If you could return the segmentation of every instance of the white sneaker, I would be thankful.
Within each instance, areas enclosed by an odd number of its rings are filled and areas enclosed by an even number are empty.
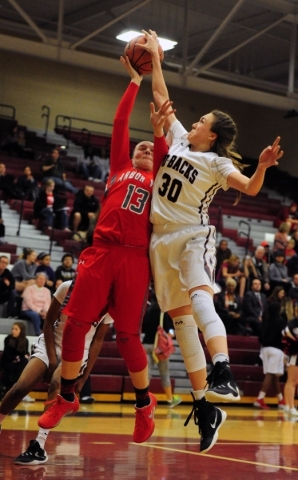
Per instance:
[[[93,181],[93,177],[88,177],[89,182],[90,181]]]
[[[289,409],[288,413],[293,416],[298,416],[298,412],[296,408],[294,407],[290,409]]]
[[[36,400],[28,395],[27,395],[21,400],[24,402],[30,403],[35,402],[35,401]]]

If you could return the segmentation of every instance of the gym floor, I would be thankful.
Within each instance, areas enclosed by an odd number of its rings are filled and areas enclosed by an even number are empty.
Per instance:
[[[283,480],[287,477],[298,478],[298,417],[290,417],[273,407],[266,412],[242,405],[232,406],[221,406],[228,414],[227,420],[220,430],[218,443],[207,454],[200,454],[198,445],[199,437],[197,428],[192,419],[187,427],[182,426],[191,409],[191,405],[182,404],[170,410],[163,403],[159,404],[155,414],[156,425],[155,432],[148,442],[139,445],[132,442],[132,434],[134,423],[134,408],[132,403],[96,403],[92,405],[81,405],[80,411],[76,415],[64,418],[60,424],[49,435],[46,445],[46,450],[49,458],[46,464],[35,466],[16,466],[12,460],[27,448],[30,440],[36,438],[38,417],[43,409],[43,402],[37,401],[31,404],[20,403],[17,408],[3,423],[0,439],[0,478],[6,480],[61,479],[65,480],[78,478],[104,480],[185,480],[189,478],[197,478],[204,480],[264,479],[270,476],[270,480]]]

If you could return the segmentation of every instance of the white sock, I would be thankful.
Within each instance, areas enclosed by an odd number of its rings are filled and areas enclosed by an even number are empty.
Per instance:
[[[0,425],[1,425],[3,421],[6,417],[8,415],[1,414],[0,412]]]
[[[229,356],[227,354],[223,353],[216,353],[212,358],[212,362],[214,366],[216,362],[228,362],[229,364]]]
[[[262,391],[260,391],[258,396],[258,400],[264,399],[266,395],[266,393]]]
[[[200,400],[205,397],[205,390],[196,390],[198,391],[193,391],[194,396],[196,400]]]
[[[279,393],[277,396],[278,400],[281,401],[283,400],[283,396],[282,393]]]
[[[44,429],[40,428],[38,434],[36,438],[36,442],[37,440],[39,444],[42,449],[44,449],[45,443],[47,439],[49,431],[48,429]]]

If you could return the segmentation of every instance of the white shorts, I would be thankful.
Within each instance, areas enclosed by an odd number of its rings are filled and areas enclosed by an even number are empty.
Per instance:
[[[150,257],[155,291],[161,310],[165,312],[176,308],[190,304],[189,294],[189,290],[197,286],[206,285],[210,287],[215,294],[221,291],[220,287],[215,283],[216,252],[215,245],[215,226],[191,226],[185,225],[177,228],[177,226],[165,227],[154,226],[154,231],[151,237],[150,246]]]
[[[285,356],[282,350],[278,349],[274,347],[262,347],[261,350],[260,356],[263,362],[263,370],[264,374],[270,373],[271,374],[277,374],[282,375],[284,372],[284,366]]]
[[[296,354],[292,355],[290,355],[287,359],[287,366],[298,366],[298,355]]]
[[[36,342],[32,345],[32,353],[30,358],[34,358],[34,357],[39,359],[45,363],[48,368],[49,366],[49,361],[47,353],[46,346],[43,334],[38,337],[38,338]],[[89,348],[85,348],[84,351],[84,355],[82,363],[80,370],[79,376],[81,376],[87,364],[89,353]],[[57,364],[60,365],[61,361],[61,347],[56,345],[55,346],[56,353],[57,359]]]

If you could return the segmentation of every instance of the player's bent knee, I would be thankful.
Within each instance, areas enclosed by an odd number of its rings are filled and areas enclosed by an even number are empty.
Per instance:
[[[90,330],[90,324],[76,319],[72,317],[68,317],[65,326],[63,334],[62,343],[62,348],[63,360],[70,362],[77,362],[82,360],[84,351],[85,337],[86,333]]]
[[[139,334],[133,334],[122,332],[117,332],[116,338],[117,344],[119,351],[125,362],[127,367],[130,372],[138,372],[144,370],[148,364],[147,360],[147,356],[142,344],[140,338]]]
[[[201,331],[204,337],[205,343],[211,338],[217,336],[222,336],[226,337],[226,331],[224,325],[222,321],[216,312],[212,296],[207,292],[203,290],[196,290],[192,292],[190,297],[192,306],[193,315],[195,320],[198,327]]]
[[[176,337],[185,365],[187,372],[189,373],[206,368],[206,361],[204,352],[198,336],[198,328],[194,319],[192,315],[186,315],[188,316],[177,317],[173,319]]]

